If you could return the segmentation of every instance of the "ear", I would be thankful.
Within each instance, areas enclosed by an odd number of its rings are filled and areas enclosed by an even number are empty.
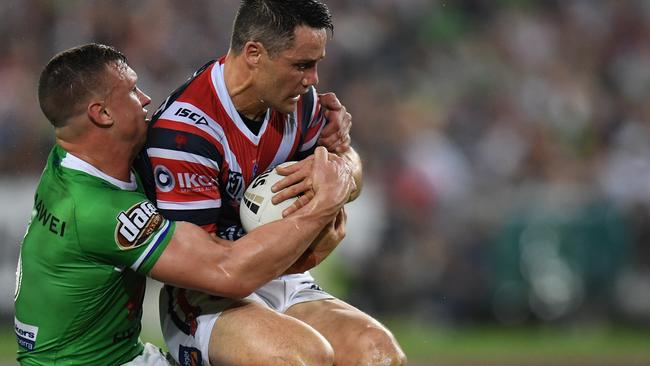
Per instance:
[[[88,104],[87,109],[87,113],[90,120],[96,125],[100,127],[108,127],[112,126],[114,122],[112,118],[110,113],[106,107],[103,101],[97,100],[93,100]]]
[[[262,43],[254,41],[248,41],[244,46],[243,50],[243,54],[247,63],[248,64],[253,67],[257,67],[259,65],[262,55],[266,53],[266,51]]]

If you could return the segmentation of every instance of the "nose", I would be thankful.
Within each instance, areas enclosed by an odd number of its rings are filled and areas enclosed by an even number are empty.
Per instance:
[[[150,104],[151,100],[151,98],[146,94],[142,91],[138,89],[139,94],[139,98],[142,105],[144,107]]]
[[[302,81],[303,87],[307,88],[311,86],[315,86],[317,85],[319,81],[318,74],[316,66],[313,67],[308,69],[304,71],[304,73]]]

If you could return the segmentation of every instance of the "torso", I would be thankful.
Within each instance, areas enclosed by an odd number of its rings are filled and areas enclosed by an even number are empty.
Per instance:
[[[325,121],[320,112],[315,89],[302,96],[295,113],[284,115],[272,110],[268,110],[256,135],[246,125],[235,108],[225,87],[222,62],[217,61],[198,74],[192,81],[173,94],[157,111],[150,130],[147,146],[153,177],[158,208],[169,218],[193,222],[227,239],[234,240],[243,235],[238,216],[239,203],[246,186],[258,175],[267,169],[289,160],[296,160],[311,152]]]
[[[24,364],[44,365],[63,364],[70,365],[119,364],[129,361],[143,350],[139,339],[145,281],[145,276],[162,252],[173,232],[173,224],[161,217],[147,200],[134,177],[131,182],[120,182],[95,171],[92,167],[57,146],[53,149],[36,191],[33,215],[22,245],[18,270],[15,307],[16,313],[16,331],[19,344],[18,360]]]

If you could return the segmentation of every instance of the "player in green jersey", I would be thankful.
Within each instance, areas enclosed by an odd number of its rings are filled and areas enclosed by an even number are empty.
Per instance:
[[[145,280],[146,276],[181,287],[194,289],[221,296],[241,298],[282,273],[300,256],[326,225],[333,220],[355,187],[344,161],[322,148],[317,148],[310,176],[314,198],[287,218],[260,227],[232,246],[189,223],[168,221],[162,217],[143,193],[139,179],[131,170],[131,163],[145,141],[147,106],[151,99],[136,86],[137,76],[121,53],[108,46],[89,44],[57,54],[42,71],[39,86],[39,99],[42,110],[55,129],[56,141],[36,191],[31,221],[22,245],[18,264],[15,299],[15,329],[18,342],[18,361],[24,365],[164,365],[168,362],[158,349],[139,340]]]

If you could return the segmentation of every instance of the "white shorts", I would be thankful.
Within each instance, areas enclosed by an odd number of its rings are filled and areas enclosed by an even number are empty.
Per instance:
[[[129,362],[122,365],[123,366],[172,366],[176,365],[174,361],[169,354],[166,354],[159,348],[150,343],[145,343],[143,352],[138,356]]]
[[[181,366],[209,366],[208,350],[211,333],[215,322],[222,312],[230,307],[236,300],[209,295],[195,291],[164,286],[160,293],[160,314],[162,333],[171,354]],[[283,313],[291,306],[300,303],[317,300],[329,299],[334,298],[318,286],[309,272],[299,274],[285,275],[271,281],[246,298],[264,305],[278,312]],[[192,363],[196,359],[202,360],[202,362]]]

